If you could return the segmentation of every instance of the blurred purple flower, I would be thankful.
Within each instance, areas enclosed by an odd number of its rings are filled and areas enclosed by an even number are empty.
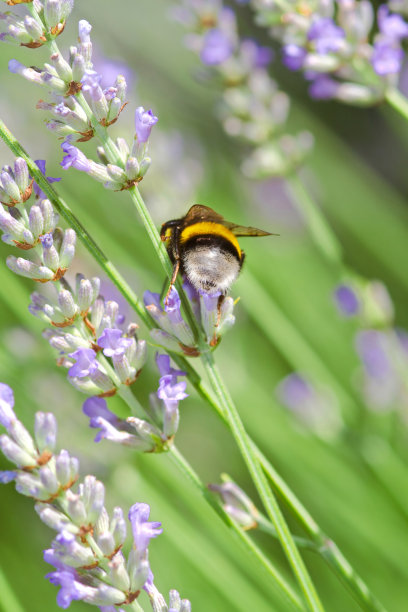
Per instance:
[[[297,410],[303,406],[313,395],[314,392],[312,386],[301,375],[294,373],[286,377],[279,385],[279,396],[283,403],[292,409]]]
[[[386,4],[382,4],[378,9],[377,16],[378,24],[381,34],[391,40],[398,41],[408,36],[408,25],[399,14],[390,14],[388,6]]]
[[[368,375],[374,378],[382,378],[387,376],[390,372],[392,368],[390,357],[387,351],[387,342],[385,334],[379,330],[364,330],[359,332],[356,337],[356,348],[365,369]]]
[[[283,47],[283,64],[288,68],[293,71],[301,69],[304,63],[305,59],[307,55],[307,51],[303,47],[293,44],[288,44]]]
[[[339,50],[345,37],[345,33],[342,28],[336,25],[332,19],[323,17],[317,17],[312,23],[308,33],[308,40],[314,42],[317,53],[324,55],[331,52],[335,52]]]
[[[404,53],[402,49],[392,41],[387,39],[383,39],[375,42],[373,53],[371,60],[374,69],[377,74],[381,76],[389,74],[396,74],[400,72],[404,56]]]
[[[360,303],[357,295],[353,289],[349,285],[341,284],[335,290],[333,295],[336,305],[341,313],[347,317],[351,317],[355,315],[359,312],[360,307]]]
[[[16,471],[4,470],[6,471],[0,471],[0,484],[7,484],[12,481],[16,479],[18,472]]]
[[[312,82],[309,88],[309,95],[314,99],[326,100],[331,99],[335,96],[338,89],[339,85],[336,81],[328,76],[324,75],[318,75]]]
[[[212,28],[206,33],[203,40],[203,45],[200,56],[202,62],[207,65],[217,65],[222,63],[230,57],[233,51],[233,48],[231,42],[225,33],[221,30],[217,28]]]

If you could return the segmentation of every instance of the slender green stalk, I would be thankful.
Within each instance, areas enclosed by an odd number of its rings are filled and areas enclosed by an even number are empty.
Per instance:
[[[293,537],[298,547],[309,550],[321,555],[334,574],[338,577],[345,587],[349,590],[355,601],[361,605],[362,598],[365,603],[363,609],[369,611],[386,612],[384,607],[372,594],[361,578],[357,575],[352,567],[333,541],[326,537],[321,546],[310,540],[297,537]],[[259,529],[275,538],[277,537],[276,529],[263,515],[259,515],[258,520]]]
[[[302,182],[297,174],[292,174],[286,181],[294,203],[305,220],[308,228],[316,245],[326,259],[337,266],[341,266],[342,262],[342,249],[338,240],[318,207],[310,197]]]
[[[235,535],[254,556],[258,559],[280,588],[291,607],[297,610],[304,610],[304,607],[298,596],[291,587],[280,574],[246,532],[242,530],[239,526],[225,511],[222,506],[203,484],[198,475],[176,447],[174,445],[170,450],[170,455],[177,466],[201,493],[227,526],[232,529]]]
[[[388,103],[398,112],[406,119],[408,120],[408,100],[401,92],[396,89],[390,89],[386,94],[385,98]]]
[[[302,590],[310,610],[316,611],[323,611],[323,607],[310,577],[278,505],[275,497],[271,491],[263,471],[257,458],[232,399],[225,385],[215,364],[212,353],[202,352],[203,363],[210,381],[224,410],[227,421],[256,487],[263,504],[268,515],[275,527],[285,553]]]
[[[274,526],[263,514],[259,513],[256,520],[257,522],[257,527],[261,531],[271,536],[275,539],[278,539],[277,529]],[[293,539],[299,549],[300,548],[310,550],[314,552],[319,552],[318,546],[311,540],[303,538],[297,536],[293,536]]]
[[[7,579],[0,565],[0,591],[1,595],[0,600],[0,610],[3,610],[3,612],[24,612],[24,610],[16,596]]]
[[[136,601],[138,600],[134,600],[131,604],[127,604],[124,608],[129,611],[140,612],[144,612],[144,610],[141,605]]]

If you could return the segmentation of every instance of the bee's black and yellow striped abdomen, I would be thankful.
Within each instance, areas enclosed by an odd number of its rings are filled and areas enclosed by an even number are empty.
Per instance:
[[[200,238],[204,238],[207,243],[213,241],[213,243],[223,247],[237,257],[240,262],[242,254],[242,252],[237,239],[231,231],[220,223],[204,221],[201,222],[193,223],[182,229],[180,236],[180,245],[187,249],[189,245],[200,243]]]

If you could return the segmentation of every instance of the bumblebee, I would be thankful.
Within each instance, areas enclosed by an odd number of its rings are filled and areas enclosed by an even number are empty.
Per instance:
[[[173,272],[166,300],[179,272],[185,275],[190,283],[196,290],[210,294],[220,293],[224,296],[238,276],[245,258],[245,254],[241,249],[236,237],[243,236],[266,236],[272,234],[256,228],[242,226],[226,221],[223,217],[207,206],[201,205],[193,205],[184,217],[166,222],[162,225],[160,235],[162,241],[168,242],[167,249],[173,265]]]

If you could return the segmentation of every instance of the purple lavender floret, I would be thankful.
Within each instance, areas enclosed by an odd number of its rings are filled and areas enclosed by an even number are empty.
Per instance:
[[[53,245],[53,237],[52,233],[48,233],[43,235],[39,238],[42,245],[43,249],[50,249]]]
[[[121,329],[115,329],[105,328],[103,334],[98,338],[97,342],[99,346],[103,348],[103,354],[107,357],[118,357],[124,354],[126,350],[130,347],[132,343],[132,339],[123,337]]]
[[[4,470],[6,471],[0,471],[0,484],[7,484],[12,481],[16,479],[18,472],[16,471]]]
[[[49,183],[52,183],[61,181],[61,178],[57,178],[49,177],[46,176],[46,160],[42,160],[38,159],[40,160],[34,160],[40,171],[46,178]],[[38,198],[42,198],[46,196],[45,195],[35,181],[33,184],[33,188],[35,193]]]
[[[408,36],[408,25],[400,15],[390,13],[387,5],[383,4],[378,8],[377,17],[379,29],[382,35],[390,40],[400,40]]]
[[[313,390],[310,384],[306,381],[304,377],[296,373],[292,373],[283,380],[280,387],[280,395],[284,403],[293,409],[296,410],[302,407],[313,395]]]
[[[95,351],[89,348],[80,348],[69,355],[71,358],[76,360],[76,363],[69,369],[68,374],[71,377],[83,378],[87,376],[91,375],[96,372],[100,368],[96,359],[96,355]]]
[[[72,145],[68,139],[61,143],[61,147],[65,154],[65,156],[60,164],[65,171],[72,166],[78,170],[86,172],[89,172],[91,168],[91,163],[85,155],[76,147]]]
[[[228,59],[231,56],[233,49],[231,42],[225,33],[221,30],[217,28],[209,29],[203,38],[203,45],[200,56],[202,63],[209,65],[217,65],[222,63]]]
[[[355,315],[359,312],[360,307],[360,303],[357,295],[353,289],[349,285],[342,284],[337,287],[334,292],[333,296],[336,304],[340,312],[347,317],[351,317]]]
[[[158,367],[161,377],[171,376],[173,381],[177,383],[177,376],[186,376],[186,372],[172,368],[170,364],[170,355],[156,353],[155,358],[157,367]]]
[[[149,111],[145,111],[144,107],[141,106],[136,109],[135,114],[135,130],[137,138],[140,143],[146,143],[150,136],[151,131],[153,127],[158,121],[158,117],[154,115],[151,109]]]
[[[166,406],[173,408],[178,404],[178,402],[188,397],[188,394],[185,393],[186,385],[185,381],[174,383],[173,376],[165,376],[160,379],[159,387],[157,392],[157,396],[162,400]]]
[[[106,400],[97,396],[93,396],[86,399],[83,405],[82,409],[85,415],[90,418],[90,427],[94,428],[100,425],[96,423],[96,419],[102,418],[113,425],[117,425],[119,421],[118,417],[108,409]]]
[[[284,65],[291,70],[295,71],[300,70],[303,66],[305,59],[307,55],[307,51],[303,47],[293,44],[288,44],[283,47],[283,56],[282,60]]]
[[[364,330],[359,332],[356,338],[356,348],[361,360],[368,375],[374,378],[379,379],[383,378],[388,375],[392,368],[390,357],[387,353],[387,345],[385,336],[382,332],[375,330]]]
[[[148,547],[150,540],[151,539],[160,535],[163,531],[160,522],[148,522],[150,512],[150,508],[148,504],[142,503],[136,503],[130,508],[128,516],[132,529],[134,543],[139,553],[146,551]]]
[[[338,82],[326,75],[322,74],[317,76],[312,82],[309,88],[309,94],[313,99],[322,100],[328,100],[333,98],[336,94],[339,86]]]
[[[72,568],[62,563],[55,560],[56,559],[51,560],[49,553],[52,549],[44,551],[44,560],[48,563],[56,565],[57,571],[49,573],[46,576],[53,585],[61,587],[57,597],[57,602],[58,606],[64,609],[67,609],[73,601],[81,600],[85,599],[88,594],[89,588],[84,585],[77,580],[78,576],[77,572]]]
[[[375,43],[373,53],[371,60],[374,69],[377,74],[381,76],[384,76],[388,74],[396,74],[400,72],[404,57],[404,53],[400,46],[395,46],[394,42],[387,39],[383,39]]]
[[[173,285],[167,298],[167,302],[164,306],[164,311],[168,314],[170,322],[174,324],[180,323],[182,320],[181,309],[180,311],[181,305],[181,301],[177,290]]]
[[[331,52],[337,52],[341,47],[346,34],[343,29],[335,24],[333,20],[329,18],[318,17],[313,21],[308,33],[308,40],[314,42],[317,53],[324,55]]]

